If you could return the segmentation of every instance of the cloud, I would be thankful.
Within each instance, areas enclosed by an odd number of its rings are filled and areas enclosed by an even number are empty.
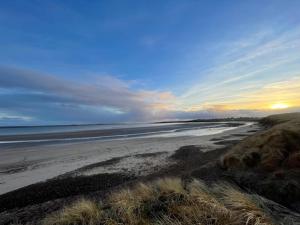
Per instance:
[[[218,87],[206,87],[199,91],[205,96],[200,96],[198,105],[197,101],[187,104],[186,102],[193,100],[194,96],[176,96],[170,91],[132,89],[132,81],[125,81],[112,76],[103,75],[90,78],[83,82],[79,82],[29,70],[4,67],[0,67],[0,125],[22,124],[93,123],[103,123],[133,121],[148,121],[206,118],[236,117],[243,116],[263,116],[270,113],[271,104],[286,103],[292,108],[275,112],[299,111],[300,101],[300,80],[298,74],[291,78],[269,83],[262,85],[257,81],[243,85],[232,90],[227,81]]]
[[[44,74],[29,70],[1,67],[0,70],[0,107],[4,110],[10,110],[14,112],[22,112],[26,115],[30,115],[39,120],[47,119],[51,121],[60,119],[65,121],[67,117],[75,121],[82,120],[92,120],[89,122],[102,122],[106,120],[109,122],[117,120],[145,120],[157,117],[158,111],[169,108],[175,98],[170,92],[166,92],[142,90],[132,90],[130,86],[131,82],[124,81],[112,76],[95,76],[92,80],[90,79],[85,82],[77,82],[57,77],[58,76]]]
[[[190,111],[208,110],[219,111],[244,110],[263,111],[267,111],[271,114],[271,109],[274,104],[282,103],[286,104],[291,108],[300,107],[300,79],[298,74],[298,77],[294,77],[276,82],[269,83],[264,85],[258,84],[254,84],[252,88],[251,84],[248,88],[247,86],[236,87],[232,90],[223,87],[223,89],[216,88],[214,93],[212,93],[208,96],[201,102],[198,104],[193,104],[188,107],[184,107],[185,110]]]
[[[25,121],[29,121],[33,118],[24,116],[16,115],[11,115],[4,113],[0,113],[0,121],[15,120]]]
[[[300,104],[296,99],[299,97],[300,90],[298,86],[292,89],[293,84],[300,84],[299,80],[294,80],[294,77],[299,77],[300,66],[298,62],[300,61],[300,28],[294,28],[281,31],[266,29],[250,35],[246,38],[240,38],[235,41],[231,41],[223,44],[223,48],[219,47],[220,50],[213,66],[201,72],[201,78],[197,81],[178,97],[182,103],[182,110],[197,110],[218,107],[216,108],[226,110],[239,109],[265,109],[268,105],[281,99],[285,101],[293,101],[293,106],[299,106]],[[270,90],[270,85],[282,86],[281,91],[277,90]],[[196,73],[194,77],[200,77]],[[289,83],[284,86],[284,82]]]
[[[186,91],[174,95],[171,87],[166,91],[137,89],[134,81],[123,80],[114,76],[102,75],[87,76],[82,74],[85,80],[78,81],[58,76],[25,69],[6,67],[0,67],[0,124],[4,124],[4,121],[19,123],[21,121],[29,123],[84,123],[107,122],[136,121],[148,121],[170,119],[208,118],[234,116],[261,116],[272,113],[298,110],[300,105],[300,82],[299,75],[300,67],[299,63],[300,59],[300,29],[296,28],[278,32],[269,29],[264,32],[258,32],[248,37],[225,43],[215,58],[213,66],[203,71],[190,75],[184,76],[193,84],[187,87],[179,86]],[[271,104],[284,103],[290,105],[289,109],[281,111],[271,111]],[[186,73],[191,73],[197,69],[186,70]],[[145,42],[151,45],[153,40],[149,39]]]

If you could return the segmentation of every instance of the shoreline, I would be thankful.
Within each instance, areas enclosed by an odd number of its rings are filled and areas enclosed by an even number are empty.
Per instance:
[[[144,127],[131,127],[121,128],[103,129],[75,131],[56,132],[38,133],[21,134],[9,135],[0,135],[0,144],[35,142],[52,141],[60,141],[92,139],[102,139],[111,138],[134,137],[144,136],[156,134],[166,133],[179,132],[183,130],[202,129],[209,128],[212,126],[223,125],[223,127],[237,127],[241,125],[249,122],[250,121],[241,122],[196,122],[169,124],[152,124],[152,126]]]
[[[17,220],[21,223],[40,224],[41,219],[50,213],[59,210],[63,207],[83,197],[94,199],[102,199],[113,190],[123,187],[129,187],[137,182],[150,181],[159,177],[172,176],[180,176],[188,180],[191,174],[196,172],[208,181],[215,178],[219,172],[215,168],[205,167],[217,162],[218,158],[226,152],[233,144],[250,135],[262,129],[257,123],[252,125],[239,127],[218,134],[194,137],[151,138],[102,142],[102,150],[109,146],[111,147],[106,151],[118,150],[115,156],[104,159],[102,154],[101,160],[94,155],[99,153],[99,142],[66,144],[53,145],[41,151],[38,146],[33,149],[29,147],[22,149],[13,149],[14,154],[30,152],[34,154],[39,152],[45,156],[55,153],[54,161],[61,157],[67,159],[66,155],[73,156],[77,154],[79,161],[75,160],[74,167],[61,167],[61,164],[49,164],[45,167],[42,166],[43,162],[37,160],[31,164],[23,171],[9,174],[15,176],[17,182],[15,187],[10,191],[0,194],[0,224],[9,224]],[[51,167],[60,173],[46,177]],[[80,158],[80,154],[92,156],[84,160]],[[39,178],[38,174],[43,175],[42,179],[28,180],[28,178]],[[125,149],[129,150],[126,154],[120,155]],[[129,166],[126,171],[122,169],[124,165]],[[58,146],[63,147],[63,151],[57,150]],[[62,160],[63,166],[70,163]],[[96,169],[96,174],[90,172]],[[137,162],[132,164],[128,162]],[[139,161],[131,159],[139,159]]]
[[[75,143],[64,143],[45,146],[34,146],[19,148],[10,148],[0,150],[0,156],[3,162],[0,162],[0,195],[22,187],[47,180],[89,165],[106,161],[116,157],[127,157],[128,160],[113,166],[99,169],[99,173],[125,172],[133,174],[147,174],[147,167],[151,168],[150,172],[158,166],[164,166],[165,161],[164,159],[182,146],[193,145],[203,146],[206,152],[223,146],[227,143],[218,143],[218,141],[213,141],[217,138],[226,138],[240,140],[242,136],[234,136],[234,134],[245,134],[254,129],[258,129],[256,124],[244,127],[239,127],[218,134],[195,137],[143,138],[124,140],[95,141]],[[158,152],[166,152],[168,153],[150,159],[146,157],[142,159],[135,157],[135,155],[147,153],[156,153]]]
[[[97,202],[104,200],[108,197],[109,193],[122,189],[131,189],[136,184],[141,182],[145,183],[154,181],[160,178],[179,178],[186,182],[196,179],[201,180],[207,184],[212,185],[217,182],[227,182],[236,184],[238,183],[233,176],[235,171],[225,171],[220,164],[220,158],[229,152],[232,148],[255,136],[263,134],[267,131],[257,123],[250,126],[240,127],[217,134],[198,137],[154,138],[103,142],[107,144],[116,144],[108,150],[116,149],[117,146],[127,144],[126,148],[130,150],[124,155],[117,154],[113,157],[83,164],[82,166],[77,165],[75,169],[49,179],[45,181],[36,182],[28,186],[0,195],[0,224],[8,225],[17,220],[20,224],[39,225],[44,217],[56,211],[60,211],[63,207],[83,198],[93,200]],[[272,215],[280,221],[299,221],[300,214],[287,206],[262,197],[261,200],[269,207],[273,210]],[[60,146],[64,149],[63,153],[69,152],[70,156],[74,154],[72,147],[77,146],[86,147],[99,146],[99,142],[67,144],[54,145],[55,147]],[[145,148],[155,145],[157,143],[156,148],[152,149]],[[94,156],[95,152],[91,151],[91,155]],[[153,163],[148,165],[147,161]],[[265,174],[260,174],[261,178]],[[243,184],[240,188],[244,188]]]
[[[101,199],[114,190],[123,187],[129,187],[139,181],[144,182],[150,181],[159,177],[170,176],[178,176],[189,177],[188,173],[198,169],[208,164],[216,162],[221,155],[224,154],[231,145],[227,144],[226,146],[220,145],[213,148],[207,146],[193,145],[183,146],[168,152],[146,153],[134,155],[135,157],[146,158],[166,154],[164,160],[171,163],[163,165],[161,163],[157,169],[149,171],[149,165],[143,168],[150,173],[132,175],[132,173],[127,173],[123,171],[115,171],[112,173],[103,173],[85,176],[87,175],[77,174],[78,171],[92,169],[99,166],[109,166],[118,164],[122,159],[127,157],[114,158],[104,161],[82,167],[76,170],[48,180],[40,182],[0,195],[0,220],[0,224],[9,224],[17,219],[20,223],[38,224],[47,215],[52,212],[59,210],[63,207],[83,197],[91,199]],[[227,132],[226,134],[218,135],[219,140],[222,138],[227,139],[235,132]],[[214,171],[210,171],[209,179],[214,177]],[[212,139],[217,135],[211,135],[208,140]],[[251,131],[249,135],[253,134],[253,129],[248,129]],[[235,142],[239,142],[240,139],[235,139]]]

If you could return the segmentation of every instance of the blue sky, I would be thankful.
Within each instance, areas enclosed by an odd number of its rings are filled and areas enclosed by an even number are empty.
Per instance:
[[[236,1],[113,1],[49,1],[0,1],[0,125],[50,124],[139,121],[152,121],[170,119],[204,118],[230,116],[258,116],[285,111],[298,111],[300,104],[300,17],[299,11],[300,2],[296,0]],[[274,105],[284,106],[277,109]]]

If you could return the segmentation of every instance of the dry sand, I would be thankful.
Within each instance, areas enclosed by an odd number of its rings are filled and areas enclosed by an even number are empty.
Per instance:
[[[251,134],[251,131],[258,129],[258,124],[251,125],[233,128],[222,133],[197,137],[193,136],[177,137],[147,137],[132,139],[115,140],[105,141],[91,141],[79,143],[64,143],[38,146],[11,148],[4,148],[0,150],[0,194],[4,193],[35,183],[59,176],[85,166],[96,163],[107,161],[116,157],[121,159],[115,163],[100,167],[95,170],[91,170],[83,174],[84,175],[99,173],[121,172],[132,173],[136,175],[143,174],[153,171],[157,166],[161,167],[168,164],[166,158],[176,150],[182,146],[191,145],[198,145],[204,147],[205,151],[209,151],[222,146],[220,140],[226,140],[226,141],[242,139],[246,135]],[[161,154],[147,154],[149,153],[157,153],[162,152]],[[141,157],[141,154],[146,154],[145,157]]]

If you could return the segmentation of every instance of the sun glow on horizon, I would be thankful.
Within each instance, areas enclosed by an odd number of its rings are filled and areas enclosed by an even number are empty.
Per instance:
[[[276,104],[272,104],[270,108],[272,109],[276,109],[274,110],[279,109],[284,109],[289,108],[289,105],[285,103],[274,103]]]

